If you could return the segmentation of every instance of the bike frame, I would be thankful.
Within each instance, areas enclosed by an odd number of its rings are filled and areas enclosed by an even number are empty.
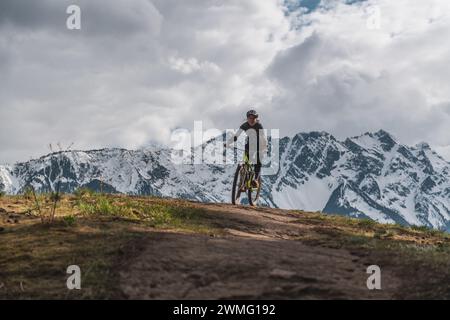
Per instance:
[[[254,174],[254,168],[252,164],[250,162],[248,155],[244,151],[243,163],[245,171],[244,183],[247,189],[252,190],[254,189],[251,186],[251,182],[253,178]]]

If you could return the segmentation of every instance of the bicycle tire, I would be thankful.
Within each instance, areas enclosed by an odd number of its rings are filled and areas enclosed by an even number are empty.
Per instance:
[[[239,205],[239,201],[241,193],[240,189],[237,184],[238,184],[238,182],[242,168],[243,167],[242,164],[239,164],[235,172],[232,189],[232,204],[235,205],[237,201]]]

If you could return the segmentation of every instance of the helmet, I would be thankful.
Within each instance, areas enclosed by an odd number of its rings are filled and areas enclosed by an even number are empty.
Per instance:
[[[256,117],[257,119],[258,117],[258,113],[254,110],[249,110],[246,115],[247,117],[247,118],[252,115]]]

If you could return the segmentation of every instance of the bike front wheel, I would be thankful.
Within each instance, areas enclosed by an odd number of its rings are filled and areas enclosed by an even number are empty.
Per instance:
[[[244,168],[242,164],[239,164],[236,170],[234,177],[232,189],[232,203],[233,205],[241,203],[240,202],[240,198],[242,190],[242,184],[244,180],[243,178],[245,175]]]
[[[256,206],[260,196],[261,186],[261,176],[259,176],[258,181],[258,188],[249,188],[248,193],[248,197],[249,205],[252,206]]]

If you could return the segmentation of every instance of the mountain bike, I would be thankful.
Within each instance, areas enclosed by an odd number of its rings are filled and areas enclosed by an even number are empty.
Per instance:
[[[234,205],[240,203],[240,197],[242,193],[246,193],[248,198],[249,205],[256,206],[259,199],[261,188],[261,174],[258,178],[258,187],[254,188],[251,183],[255,175],[254,165],[250,162],[248,154],[244,151],[244,155],[243,162],[239,164],[236,170],[234,177],[232,189],[232,204]]]

